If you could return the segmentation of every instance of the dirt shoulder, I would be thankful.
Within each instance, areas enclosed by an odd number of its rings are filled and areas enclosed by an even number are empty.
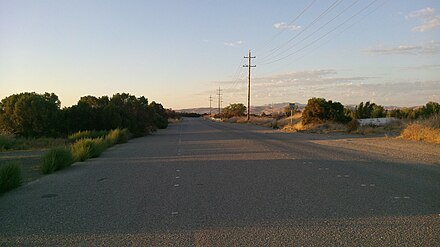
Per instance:
[[[414,163],[423,163],[427,164],[440,165],[440,145],[436,144],[431,144],[418,141],[413,141],[407,140],[397,137],[357,137],[355,138],[351,135],[344,136],[339,134],[336,138],[323,138],[320,140],[309,140],[312,142],[321,145],[336,147],[352,150],[364,153],[368,153],[384,157],[390,160],[399,161],[405,160],[405,161]]]

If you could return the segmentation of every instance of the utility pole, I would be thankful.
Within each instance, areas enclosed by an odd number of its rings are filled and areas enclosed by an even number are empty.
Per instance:
[[[221,92],[221,88],[219,87],[217,95],[218,95],[218,112],[221,117],[221,101],[222,103],[221,98],[221,94],[222,96]]]
[[[211,94],[209,97],[210,106],[209,107],[209,113],[210,117],[212,112],[211,111],[212,106],[211,108],[212,104],[212,99],[213,101]]]
[[[247,57],[245,56],[244,58],[249,58],[248,59],[248,63],[247,65],[243,65],[243,67],[247,67],[248,69],[248,102],[247,117],[247,121],[251,120],[250,119],[250,101],[251,79],[251,69],[252,67],[256,67],[256,65],[251,65],[251,59],[256,58],[255,55],[253,58],[251,55],[251,50],[249,50],[248,55]]]

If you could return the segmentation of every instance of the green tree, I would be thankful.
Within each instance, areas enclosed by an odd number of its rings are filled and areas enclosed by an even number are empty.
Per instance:
[[[341,103],[337,102],[327,101],[323,98],[312,98],[308,100],[308,103],[304,110],[302,114],[302,120],[303,124],[316,123],[322,123],[326,121],[329,121],[345,123],[350,122],[351,118],[345,115],[344,107]]]
[[[386,113],[385,109],[381,106],[374,103],[370,103],[368,100],[366,103],[362,102],[357,106],[355,108],[352,114],[352,117],[357,119],[374,118],[378,118],[385,117]]]
[[[428,118],[433,115],[435,114],[439,114],[440,112],[440,105],[439,103],[430,101],[426,105],[419,109],[419,114],[417,115],[424,117],[424,118]]]
[[[154,116],[153,120],[157,128],[162,129],[167,128],[168,124],[168,116],[167,112],[162,105],[154,101],[152,102],[151,102],[149,106],[152,111],[154,112]]]
[[[231,104],[228,106],[222,109],[222,114],[223,116],[228,118],[236,116],[244,116],[247,108],[241,103],[234,103],[236,104]]]
[[[2,100],[0,104],[0,129],[3,131],[27,137],[50,136],[54,136],[58,133],[60,106],[60,102],[57,96],[52,93],[38,94],[34,92],[30,93],[22,93],[9,96]]]

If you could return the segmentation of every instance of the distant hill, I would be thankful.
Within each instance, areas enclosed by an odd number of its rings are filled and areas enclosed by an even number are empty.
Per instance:
[[[283,111],[284,107],[288,106],[289,102],[284,102],[286,103],[280,103],[268,104],[260,106],[251,106],[251,113],[254,114],[260,115],[264,112],[265,114],[269,114]],[[177,112],[186,112],[202,114],[209,114],[209,107],[201,107],[199,108],[193,108],[181,109],[175,111]],[[305,106],[305,104],[297,103],[295,103],[299,108],[301,111]],[[213,114],[218,113],[218,108],[213,107],[211,110]]]

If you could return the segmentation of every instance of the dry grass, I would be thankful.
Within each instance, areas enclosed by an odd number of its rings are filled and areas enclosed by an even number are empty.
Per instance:
[[[402,131],[400,136],[405,139],[413,140],[418,141],[424,141],[424,142],[440,144],[440,114],[436,114],[427,119],[421,120],[414,123],[408,124],[406,128]]]
[[[288,132],[297,132],[316,133],[320,133],[325,134],[335,132],[347,132],[347,126],[343,124],[330,122],[325,123],[321,124],[303,124],[302,121],[298,121],[296,124],[284,126],[283,131]]]
[[[278,128],[282,129],[286,126],[291,124],[290,123],[296,124],[301,121],[301,114],[299,113],[300,114],[296,114],[292,117],[290,117],[278,119],[271,117],[266,117],[252,116],[250,119],[249,123],[262,126],[279,129]],[[245,116],[241,116],[243,117],[232,117],[228,119],[225,119],[224,122],[231,123],[248,123],[247,121],[247,117]]]
[[[422,124],[417,123],[413,123],[411,124],[410,124],[402,131],[401,136],[402,138],[411,140],[420,141],[424,141],[430,143],[435,143],[440,144],[440,129],[433,128]]]

